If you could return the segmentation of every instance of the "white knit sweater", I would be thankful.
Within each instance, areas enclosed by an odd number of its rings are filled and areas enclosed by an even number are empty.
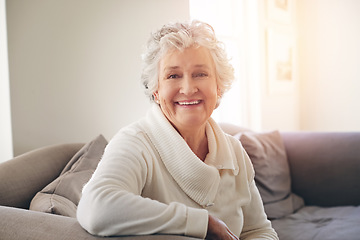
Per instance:
[[[147,117],[119,131],[107,146],[104,155],[91,179],[85,186],[78,206],[77,217],[80,224],[91,234],[103,236],[120,235],[141,235],[157,233],[170,234],[179,234],[202,238],[206,236],[209,213],[225,222],[232,232],[243,238],[277,239],[276,235],[265,215],[260,195],[254,183],[254,172],[249,158],[238,140],[228,135],[224,134],[217,124],[211,119],[207,122],[206,131],[209,147],[209,152],[204,162],[195,155],[181,136],[174,128],[165,117],[158,106],[154,104]]]

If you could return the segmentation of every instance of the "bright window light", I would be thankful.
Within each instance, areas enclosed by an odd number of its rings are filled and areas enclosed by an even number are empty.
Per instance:
[[[231,89],[223,96],[221,104],[214,112],[212,116],[217,122],[225,122],[240,125],[244,125],[244,107],[246,103],[245,85],[243,75],[244,75],[243,66],[243,52],[242,48],[243,44],[243,21],[241,12],[243,11],[242,6],[242,0],[190,0],[190,14],[192,19],[197,19],[209,23],[214,29],[218,39],[223,42],[227,53],[235,70],[235,80]]]

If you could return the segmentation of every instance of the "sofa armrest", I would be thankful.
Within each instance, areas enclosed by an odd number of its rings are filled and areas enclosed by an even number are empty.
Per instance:
[[[329,206],[350,205],[360,205],[360,132],[294,132],[292,133],[282,133],[290,168],[292,187],[293,192],[303,197],[307,205]]]
[[[54,240],[60,239],[75,240],[91,240],[100,239],[104,240],[105,238],[93,236],[86,232],[80,225],[75,218],[66,217],[57,215],[9,207],[0,206],[0,240],[10,240],[19,239],[36,240],[40,239],[45,240],[49,239]],[[128,240],[132,239],[141,240],[192,240],[196,239],[182,236],[170,235],[149,235],[147,236],[110,237],[111,240],[119,240],[117,239]]]
[[[0,164],[0,205],[5,206],[9,206],[23,208],[29,208],[30,202],[34,195],[57,177],[58,177],[62,170],[75,153],[84,145],[82,144],[63,144],[61,145],[50,146],[38,149],[32,151],[16,157]]]

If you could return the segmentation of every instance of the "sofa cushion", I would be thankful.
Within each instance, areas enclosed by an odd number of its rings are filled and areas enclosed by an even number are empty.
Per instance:
[[[351,240],[355,239],[359,239],[360,233],[360,206],[343,206],[324,208],[325,207],[306,206],[297,212],[281,219],[273,220],[272,225],[278,234],[280,240],[295,240],[312,239],[316,240],[333,239]]]
[[[280,134],[277,130],[272,132],[258,133],[240,133],[235,135],[241,142],[252,162],[255,170],[255,181],[258,188],[264,204],[265,211],[269,219],[274,219],[283,217],[292,213],[302,207],[304,204],[303,200],[298,196],[291,192],[291,183],[290,172],[284,145]]]
[[[60,176],[35,195],[30,204],[30,210],[32,210],[61,215],[72,217],[76,217],[76,209],[81,196],[81,192],[84,185],[89,180],[98,164],[98,163],[102,156],[107,143],[106,139],[101,135],[100,135],[87,144],[76,153],[61,172]]]

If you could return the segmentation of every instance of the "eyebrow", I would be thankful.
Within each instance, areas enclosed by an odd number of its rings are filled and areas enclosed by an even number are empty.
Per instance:
[[[175,70],[180,68],[180,66],[169,66],[164,68],[165,72],[167,70]],[[204,68],[209,69],[208,65],[204,64],[197,64],[192,67],[199,68]]]
[[[167,70],[173,70],[181,68],[178,66],[168,66],[170,67],[166,67],[164,68],[165,72]]]
[[[205,68],[209,69],[209,66],[205,64],[198,64],[193,67],[200,68]]]

